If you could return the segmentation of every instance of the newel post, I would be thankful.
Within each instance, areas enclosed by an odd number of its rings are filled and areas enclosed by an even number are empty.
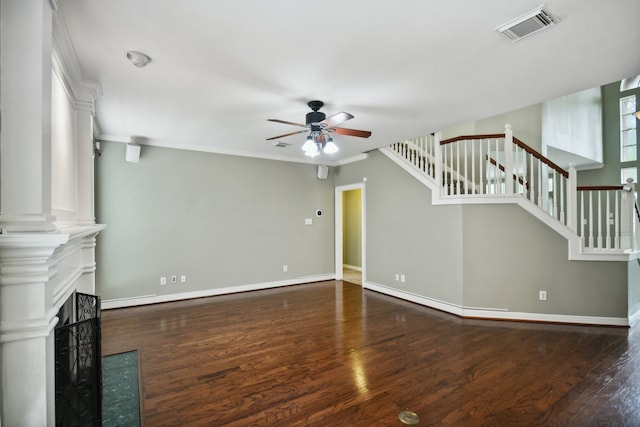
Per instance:
[[[640,230],[636,230],[635,209],[635,186],[632,179],[628,177],[627,182],[623,187],[621,206],[621,230],[620,234],[621,242],[621,248],[634,250],[638,249],[636,241],[636,233]]]
[[[577,233],[578,212],[577,191],[577,173],[574,163],[570,163],[568,171],[569,175],[567,183],[567,217],[566,224],[573,232]]]
[[[505,139],[504,143],[505,159],[505,187],[506,195],[514,195],[514,184],[518,183],[513,181],[513,157],[514,159],[513,151],[513,132],[510,124],[505,124]]]
[[[443,177],[442,162],[442,149],[440,144],[442,137],[442,132],[436,132],[434,136],[434,141],[435,148],[434,153],[435,157],[434,161],[435,167],[435,180],[440,192],[438,196],[442,195],[443,182],[442,181]]]

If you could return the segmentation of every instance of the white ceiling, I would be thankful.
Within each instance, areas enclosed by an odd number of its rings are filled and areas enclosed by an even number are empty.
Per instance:
[[[402,139],[421,136],[440,129],[531,105],[548,99],[640,74],[640,0],[548,0],[545,5],[562,20],[558,25],[514,43],[497,33],[494,28],[541,5],[538,0],[402,0],[398,1],[348,0],[303,1],[299,0],[58,0],[59,11],[64,19],[85,79],[99,82],[103,90],[96,102],[96,116],[102,139],[126,141],[132,134],[143,137],[152,145],[298,161],[331,164]],[[267,121],[268,117],[305,124],[306,103],[314,98],[324,101],[327,116],[344,110],[356,116],[343,127],[373,131],[369,139],[335,135],[340,153],[308,160],[300,150],[305,134],[284,138],[290,147],[276,148],[266,138],[301,129]],[[147,68],[135,68],[124,56],[129,50],[145,51],[153,60]]]

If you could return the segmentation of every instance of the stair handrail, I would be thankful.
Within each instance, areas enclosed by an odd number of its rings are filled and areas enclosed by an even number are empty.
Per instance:
[[[517,138],[513,136],[513,142],[521,148],[532,155],[536,158],[567,178],[569,177],[568,171],[564,169]],[[466,140],[484,139],[503,138],[507,137],[505,133],[501,133],[497,134],[464,135],[451,138],[440,141],[440,145],[444,145],[459,141]]]
[[[421,173],[427,175],[435,185],[440,197],[498,198],[517,195],[534,204],[584,240],[592,238],[591,230],[585,234],[585,223],[596,228],[602,226],[604,233],[602,239],[598,229],[594,235],[596,240],[618,239],[615,244],[583,244],[583,249],[599,252],[627,250],[637,251],[640,247],[640,211],[635,185],[631,181],[625,186],[578,186],[576,165],[571,164],[565,169],[514,136],[510,125],[505,125],[505,133],[463,135],[441,140],[441,133],[430,134],[429,153],[422,154],[428,161],[429,173],[421,166],[419,155],[417,162],[406,149],[398,150],[398,142],[391,148]],[[448,171],[456,175],[456,189],[447,188],[442,176]],[[581,191],[603,192],[602,208],[597,194],[594,202],[582,198]],[[598,218],[580,218],[584,201]],[[491,173],[473,158],[484,159],[485,164],[493,168]],[[614,219],[611,223],[611,233],[607,232],[604,223]],[[412,146],[416,143],[412,139],[403,142]],[[605,192],[617,192],[617,196],[607,196]],[[609,197],[612,197],[609,211]],[[505,180],[512,176],[514,180]],[[478,198],[471,203],[478,203]]]
[[[580,201],[579,235],[584,249],[602,248],[607,249],[620,249],[625,231],[627,227],[624,222],[624,208],[621,204],[620,194],[625,190],[624,185],[597,185],[593,186],[576,186]]]
[[[569,178],[569,172],[555,163],[526,144],[517,138],[515,136],[513,139],[514,143],[524,150],[529,153],[542,162],[564,176],[565,178]]]
[[[487,154],[486,156],[485,154],[485,159],[489,161],[492,164],[498,167],[502,172],[506,172],[506,168],[503,164],[498,162]],[[528,190],[529,188],[529,183],[524,181],[523,179],[519,177],[515,174],[512,174],[514,180],[517,180],[519,184],[525,186]]]
[[[463,140],[486,139],[504,138],[506,133],[499,133],[497,134],[489,134],[471,135],[467,135],[459,136],[443,140],[440,141],[440,145],[446,145],[455,142]]]

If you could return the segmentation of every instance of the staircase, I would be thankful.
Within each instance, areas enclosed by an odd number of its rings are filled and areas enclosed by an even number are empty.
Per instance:
[[[464,136],[443,140],[436,134],[395,143],[379,150],[430,189],[433,205],[454,204],[494,204],[515,203],[567,239],[569,260],[627,261],[640,258],[640,212],[634,183],[630,181],[621,186],[577,187],[577,171],[571,164],[567,171],[513,136],[511,128],[507,125],[503,134]]]

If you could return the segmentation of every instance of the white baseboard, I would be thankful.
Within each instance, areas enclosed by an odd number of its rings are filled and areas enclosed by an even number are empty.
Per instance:
[[[418,295],[371,282],[366,281],[362,284],[364,288],[409,301],[450,313],[455,315],[462,316],[463,312],[463,307],[458,305],[443,301]]]
[[[640,311],[637,311],[629,317],[629,324],[632,325],[640,319]]]
[[[293,285],[330,280],[335,280],[335,274],[326,274],[322,275],[301,277],[294,279],[279,281],[235,286],[197,291],[170,294],[160,295],[148,295],[116,299],[103,300],[101,306],[103,310],[136,306],[175,301],[235,293],[274,288]]]
[[[362,271],[362,267],[350,265],[348,264],[343,264],[343,268],[346,268],[358,271]]]
[[[448,302],[426,297],[367,281],[363,285],[364,288],[409,301],[456,315],[465,318],[510,320],[515,321],[546,322],[556,323],[613,326],[630,326],[629,318],[607,317],[566,315],[538,313],[514,312],[501,308],[486,308],[466,307]]]

